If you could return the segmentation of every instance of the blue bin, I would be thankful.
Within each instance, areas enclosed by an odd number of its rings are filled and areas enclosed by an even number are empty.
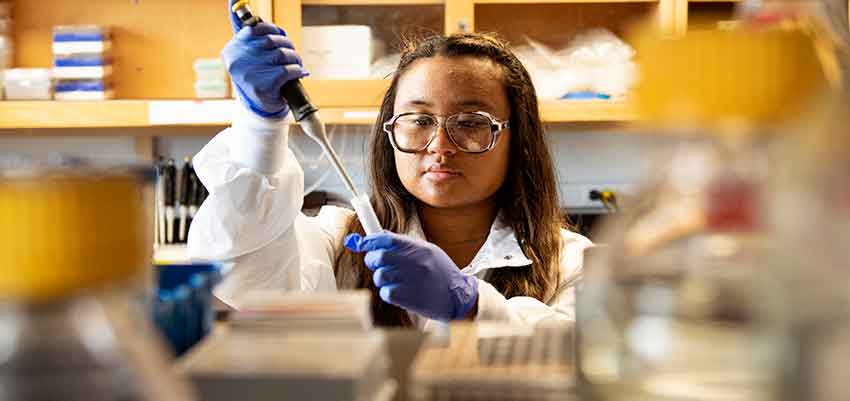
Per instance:
[[[156,298],[153,304],[153,314],[155,323],[172,347],[176,355],[180,356],[206,336],[212,330],[215,316],[212,291],[215,285],[221,281],[221,268],[215,264],[170,264],[168,265],[157,265],[157,279]]]

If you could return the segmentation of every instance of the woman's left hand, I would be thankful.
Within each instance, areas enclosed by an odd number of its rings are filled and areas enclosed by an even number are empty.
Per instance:
[[[345,241],[345,246],[355,252],[367,252],[364,260],[366,265],[373,273],[373,281],[378,288],[380,297],[386,302],[416,313],[427,318],[444,321],[465,318],[472,311],[478,300],[478,282],[476,278],[463,274],[445,252],[434,244],[386,231],[364,237],[357,234],[350,234]]]

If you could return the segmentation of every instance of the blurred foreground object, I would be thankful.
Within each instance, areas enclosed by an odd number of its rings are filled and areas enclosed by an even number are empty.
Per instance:
[[[449,344],[445,347],[433,347],[420,353],[414,363],[411,373],[412,385],[409,392],[410,399],[416,401],[441,400],[464,401],[468,400],[533,401],[567,401],[575,399],[574,371],[571,363],[572,353],[572,331],[563,327],[542,327],[535,329],[520,328],[501,324],[487,324],[453,323],[450,328]]]
[[[194,264],[161,264],[156,266],[157,280],[156,292],[152,307],[152,314],[156,325],[168,341],[176,356],[180,356],[201,340],[212,331],[215,319],[213,288],[222,280],[221,268],[218,264],[202,263]]]
[[[259,291],[246,295],[239,310],[233,312],[231,324],[218,330],[189,353],[179,364],[179,369],[187,374],[196,386],[202,401],[248,400],[389,401],[396,392],[396,381],[391,378],[388,342],[384,334],[371,328],[368,292],[360,291],[320,294],[302,294]]]
[[[777,152],[781,161],[771,178],[770,193],[769,224],[774,234],[771,264],[776,267],[783,284],[780,300],[784,301],[784,321],[789,337],[789,348],[786,353],[783,401],[825,401],[850,399],[850,388],[846,373],[850,367],[850,173],[850,56],[846,1],[825,0],[821,1],[766,1],[773,16],[778,14],[784,18],[759,18],[780,25],[807,26],[818,35],[819,48],[832,57],[833,81],[837,90],[826,97],[799,123],[788,127],[788,134]],[[766,14],[757,9],[753,14],[754,18]]]
[[[770,236],[764,216],[765,205],[770,203],[767,180],[775,164],[771,151],[776,142],[775,134],[803,116],[827,85],[812,37],[800,30],[764,30],[744,29],[729,31],[693,31],[681,38],[662,38],[645,32],[634,40],[642,72],[635,98],[639,112],[663,131],[683,138],[630,209],[604,224],[598,240],[610,246],[586,261],[585,280],[578,295],[579,369],[586,394],[595,400],[773,400],[780,396],[785,334],[780,327],[783,302],[771,302],[781,287],[769,259]]]
[[[116,166],[97,167],[76,161],[64,164],[30,165],[11,163],[7,169],[0,163],[0,288],[0,356],[0,385],[3,400],[192,400],[187,387],[171,374],[163,351],[138,301],[149,273],[151,244],[147,195],[153,172],[144,169]]]

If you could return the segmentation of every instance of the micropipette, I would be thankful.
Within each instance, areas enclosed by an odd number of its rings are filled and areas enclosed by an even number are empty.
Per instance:
[[[330,160],[336,171],[352,195],[351,203],[367,235],[379,232],[382,229],[367,194],[359,194],[351,179],[329,141],[327,137],[324,123],[320,120],[317,107],[312,104],[299,80],[292,80],[285,83],[281,90],[281,94],[291,109],[295,119],[300,125],[305,134],[319,144]],[[244,25],[253,26],[261,22],[261,18],[252,12],[247,0],[238,0],[232,3],[231,10]]]

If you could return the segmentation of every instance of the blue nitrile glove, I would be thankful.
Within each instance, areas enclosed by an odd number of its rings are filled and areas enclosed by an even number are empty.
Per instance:
[[[281,87],[288,81],[298,79],[308,75],[304,69],[300,58],[295,51],[292,43],[281,28],[269,23],[260,23],[253,27],[242,27],[241,23],[231,11],[230,16],[231,23],[236,34],[221,52],[221,56],[236,87],[239,99],[255,114],[264,118],[284,118],[290,109],[281,96]]]
[[[345,238],[345,246],[355,252],[367,252],[364,260],[366,265],[373,273],[373,281],[378,288],[380,297],[386,302],[431,319],[446,321],[465,318],[476,304],[478,297],[478,282],[476,278],[463,274],[445,252],[433,244],[383,230],[383,232],[362,237],[358,234],[351,234]]]

